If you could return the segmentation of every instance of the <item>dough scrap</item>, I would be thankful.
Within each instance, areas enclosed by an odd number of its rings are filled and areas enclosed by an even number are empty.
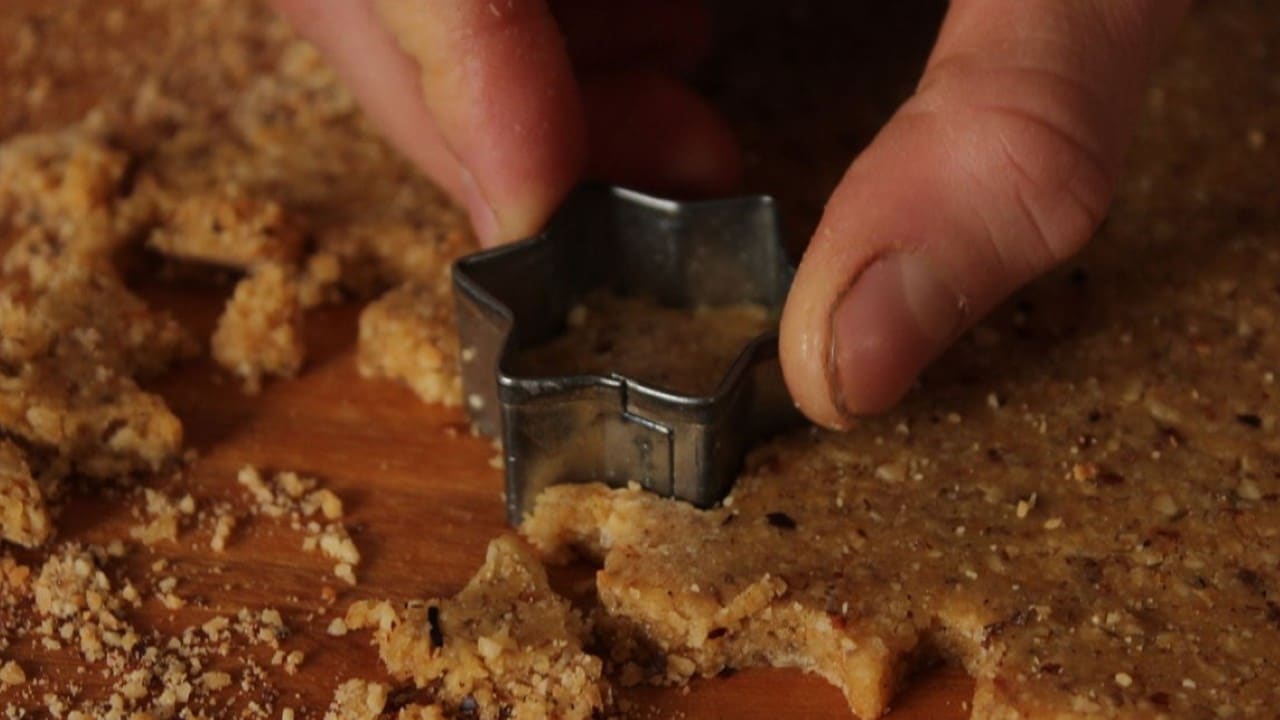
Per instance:
[[[404,381],[423,402],[457,406],[461,399],[461,383],[458,366],[459,344],[453,324],[453,308],[451,300],[437,287],[407,282],[370,303],[361,314],[359,325],[358,371],[366,378],[389,378]]]
[[[413,681],[421,689],[439,684],[438,701],[450,716],[473,717],[482,720],[535,720],[552,717],[568,720],[589,720],[610,705],[610,688],[602,676],[602,661],[582,650],[588,627],[568,602],[550,590],[544,568],[526,547],[511,535],[491,541],[484,565],[455,598],[410,605],[399,612],[388,602],[357,602],[350,607],[345,620],[350,629],[372,628],[385,666],[397,678]]]
[[[376,720],[382,716],[387,700],[388,689],[385,684],[358,679],[350,679],[340,684],[335,690],[333,699],[325,716],[325,720]]]
[[[142,470],[156,470],[179,454],[182,438],[181,424],[159,397],[140,389],[134,378],[152,377],[176,359],[190,355],[195,346],[182,328],[166,315],[153,312],[127,289],[109,266],[88,260],[81,262],[56,262],[43,269],[33,260],[3,274],[0,285],[0,428],[53,455],[69,469],[95,478],[111,478]],[[57,252],[59,241],[43,234],[28,235],[9,251],[6,261],[29,250],[33,258]]]
[[[246,269],[261,263],[294,264],[300,259],[303,236],[277,201],[250,196],[239,186],[231,185],[213,192],[188,194],[172,201],[171,217],[154,229],[147,242],[154,249],[169,256]]]
[[[33,477],[20,449],[10,441],[0,439],[0,539],[30,548],[42,545],[52,533],[52,525],[41,489]]]
[[[254,267],[248,276],[238,283],[219,320],[211,342],[213,356],[220,365],[231,370],[241,378],[246,393],[255,394],[260,391],[264,375],[287,379],[296,376],[305,360],[305,340],[303,336],[304,313],[301,301],[299,284],[292,270],[277,263],[264,263]]]

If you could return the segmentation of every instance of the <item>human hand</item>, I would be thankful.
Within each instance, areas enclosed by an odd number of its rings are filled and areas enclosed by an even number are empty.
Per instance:
[[[740,171],[738,151],[726,122],[679,78],[697,64],[710,44],[710,18],[700,0],[272,0],[299,31],[320,48],[382,132],[468,211],[480,243],[488,246],[534,234],[583,175],[656,191],[700,195],[727,193],[737,182]]]
[[[843,428],[855,415],[884,410],[897,401],[929,362],[1015,289],[1081,250],[1107,213],[1152,65],[1189,5],[1189,0],[952,0],[918,88],[852,164],[833,193],[800,266],[781,322],[781,358],[790,391],[805,414],[823,425]]]
[[[799,269],[781,322],[781,357],[789,389],[800,408],[817,423],[842,428],[856,415],[885,409],[898,400],[926,364],[1009,293],[1081,249],[1109,207],[1148,73],[1191,0],[953,0],[919,87],[848,170],[832,196]],[[412,0],[273,0],[301,31],[319,46],[389,138],[466,207],[482,243],[491,244],[533,234],[582,175],[659,190],[713,194],[731,188],[739,172],[738,154],[724,121],[679,79],[706,50],[710,22],[696,0]]]

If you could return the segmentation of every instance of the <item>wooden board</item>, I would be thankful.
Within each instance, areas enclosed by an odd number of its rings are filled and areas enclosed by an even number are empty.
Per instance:
[[[233,478],[244,464],[316,474],[345,500],[353,535],[364,557],[358,587],[348,590],[330,574],[331,563],[300,549],[301,534],[263,518],[240,523],[225,554],[210,551],[208,529],[192,528],[178,541],[141,549],[123,561],[123,573],[140,577],[159,556],[170,561],[164,574],[179,578],[178,591],[190,604],[172,612],[153,599],[130,617],[140,626],[174,631],[241,608],[279,608],[293,633],[284,646],[307,653],[301,672],[291,677],[274,671],[270,682],[283,692],[276,705],[322,711],[339,681],[353,676],[385,680],[365,632],[330,638],[324,628],[356,598],[405,599],[454,594],[481,563],[488,540],[505,531],[498,471],[489,464],[495,450],[487,440],[470,436],[460,410],[425,405],[396,383],[360,380],[354,366],[356,307],[319,310],[309,318],[310,361],[300,379],[269,383],[258,397],[243,396],[234,380],[205,360],[190,362],[155,385],[185,423],[189,445],[199,453],[180,484],[206,504],[211,498],[232,498],[243,509],[248,500]],[[695,682],[688,690],[640,689],[624,693],[651,717],[728,718],[850,718],[841,694],[820,679],[797,671],[747,669],[727,677]],[[942,669],[915,680],[888,718],[945,720],[966,717],[972,683],[958,670]],[[88,495],[73,500],[60,520],[60,539],[100,543],[127,535],[132,503]],[[171,309],[198,334],[207,336],[222,300],[220,293],[155,286],[144,292],[155,305]],[[10,651],[31,673],[78,679],[89,698],[112,689],[96,674],[80,675],[75,657],[16,646]],[[572,568],[554,573],[565,585],[590,573],[590,569]],[[332,607],[322,602],[320,591],[327,585],[340,593]],[[247,652],[265,666],[271,652],[253,648]],[[233,669],[240,658],[225,662]]]

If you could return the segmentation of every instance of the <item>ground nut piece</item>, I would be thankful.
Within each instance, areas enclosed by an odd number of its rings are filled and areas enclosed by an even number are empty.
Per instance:
[[[291,270],[276,264],[263,264],[254,267],[249,276],[238,284],[221,317],[212,339],[212,354],[219,364],[241,377],[245,392],[252,394],[259,392],[263,376],[294,377],[304,362],[303,314],[296,277]]]
[[[19,448],[8,440],[0,439],[0,538],[30,548],[43,544],[51,534],[52,528],[40,489],[34,480]]]
[[[129,529],[129,536],[145,545],[154,545],[164,542],[176,542],[183,526],[195,512],[196,505],[194,500],[189,494],[177,499],[162,492],[146,487],[143,492],[145,499],[145,506],[134,513],[142,521]]]
[[[344,681],[335,691],[334,698],[325,716],[325,720],[376,720],[381,717],[387,700],[387,687],[380,683],[356,679]]]
[[[301,270],[299,281],[299,297],[303,307],[309,309],[324,304],[335,302],[341,299],[340,283],[342,270],[341,263],[337,257],[327,252],[317,252],[307,257],[306,261]]]
[[[390,378],[404,382],[425,402],[456,406],[460,403],[461,387],[458,366],[458,341],[454,326],[452,299],[447,294],[424,285],[407,283],[389,292],[366,307],[360,316],[358,368],[362,376]]]
[[[19,686],[25,684],[27,680],[27,675],[21,666],[17,663],[13,661],[8,661],[0,665],[0,685],[11,687]]]
[[[399,612],[388,603],[356,602],[347,612],[346,623],[350,629],[372,629],[384,663],[393,676],[412,680],[420,687],[439,687],[438,700],[449,713],[481,720],[560,718],[564,720],[585,720],[598,716],[610,703],[610,688],[602,676],[602,661],[582,650],[587,627],[574,609],[549,588],[544,568],[516,537],[507,536],[491,541],[484,565],[456,597],[411,605]],[[426,708],[424,714],[410,717],[436,717]]]
[[[92,555],[80,546],[68,545],[46,560],[33,584],[33,593],[36,606],[41,614],[55,618],[70,618],[88,610],[100,612],[104,606],[112,606],[119,602],[112,592],[110,582],[97,565]]]

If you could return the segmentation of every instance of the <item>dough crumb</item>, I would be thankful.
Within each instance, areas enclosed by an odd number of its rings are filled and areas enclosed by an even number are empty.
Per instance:
[[[457,406],[461,400],[461,386],[458,365],[458,341],[454,326],[452,301],[441,291],[417,283],[407,283],[389,292],[366,307],[359,318],[358,370],[365,378],[388,378],[405,382],[423,402]]]
[[[301,368],[305,357],[305,342],[303,336],[303,310],[298,283],[293,271],[279,264],[256,265],[248,276],[238,284],[221,317],[212,338],[212,353],[217,362],[241,378],[245,392],[251,394],[259,393],[264,376],[287,378],[295,376]]]
[[[24,670],[17,662],[11,660],[5,662],[0,668],[0,684],[9,687],[19,686],[27,683],[27,676]]]
[[[163,542],[176,542],[182,525],[195,513],[195,500],[188,494],[176,500],[157,490],[145,488],[142,493],[146,504],[141,510],[134,508],[134,516],[141,515],[146,521],[142,524],[133,526],[129,531],[130,537],[147,545],[154,545]]]
[[[29,548],[40,546],[51,536],[52,528],[42,491],[32,476],[21,450],[13,443],[0,437],[0,537],[7,541]]]
[[[349,530],[341,521],[344,517],[343,504],[336,494],[326,488],[320,488],[317,480],[291,471],[276,472],[268,481],[256,467],[244,466],[237,475],[237,482],[248,491],[255,502],[253,513],[274,519],[287,521],[292,528],[303,533],[302,550],[309,552],[318,552],[335,562],[333,573],[340,579],[352,586],[358,584],[355,569],[363,560]]]
[[[387,687],[380,683],[356,679],[351,679],[342,683],[335,691],[333,700],[325,716],[325,720],[376,720],[382,715],[387,699]]]

